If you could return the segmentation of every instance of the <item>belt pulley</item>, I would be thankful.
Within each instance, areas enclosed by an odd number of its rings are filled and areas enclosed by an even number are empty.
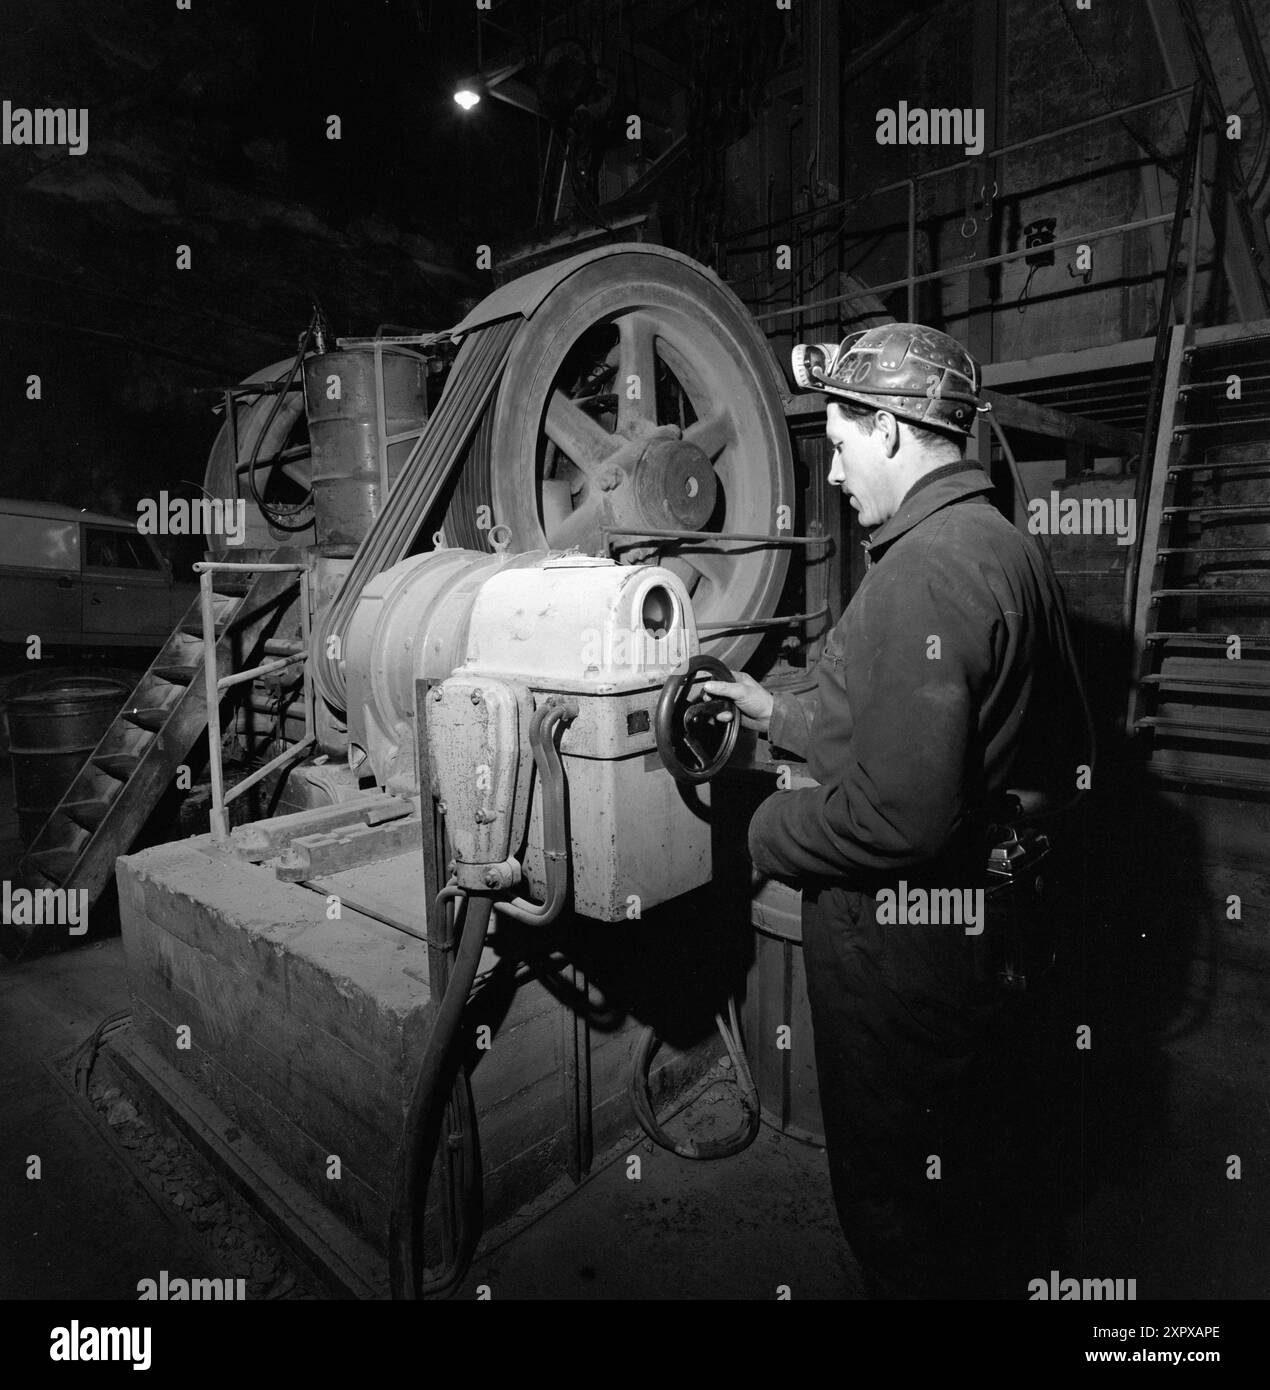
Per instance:
[[[343,639],[359,597],[374,577],[442,535],[441,544],[485,551],[492,527],[507,526],[513,552],[575,549],[628,562],[655,559],[678,575],[690,592],[704,650],[736,669],[752,655],[780,598],[788,563],[787,546],[715,541],[730,532],[778,537],[793,530],[792,466],[778,373],[768,347],[738,299],[712,272],[666,247],[614,246],[574,258],[500,287],[453,331],[463,341],[440,400],[378,518],[358,548],[337,597],[315,625],[313,673],[319,693],[333,709],[346,709]]]

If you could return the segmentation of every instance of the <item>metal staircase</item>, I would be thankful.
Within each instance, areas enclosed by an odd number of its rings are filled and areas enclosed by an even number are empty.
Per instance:
[[[24,882],[33,889],[85,890],[89,904],[96,900],[114,872],[116,856],[127,851],[209,722],[200,599],[194,600],[33,841],[18,868]],[[245,667],[291,602],[298,577],[293,571],[260,573],[254,576],[219,574],[213,596],[218,676]],[[297,551],[276,551],[271,559],[296,560]]]
[[[1135,679],[1130,693],[1129,730],[1147,740],[1145,766],[1151,778],[1201,788],[1219,787],[1248,792],[1270,792],[1270,322],[1246,326],[1203,346],[1189,346],[1183,324],[1173,331],[1153,468],[1143,518],[1144,551],[1134,615]]]

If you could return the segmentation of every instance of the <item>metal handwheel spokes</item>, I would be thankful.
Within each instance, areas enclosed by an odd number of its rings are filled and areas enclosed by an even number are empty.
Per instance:
[[[664,684],[655,713],[654,730],[658,751],[664,766],[679,781],[695,784],[705,782],[717,774],[730,760],[738,739],[739,721],[734,702],[723,698],[692,699],[693,686],[702,678],[732,681],[732,673],[723,663],[707,655],[696,655],[688,662],[684,671],[670,676]],[[732,710],[732,719],[721,724],[716,722],[717,715],[725,710]]]

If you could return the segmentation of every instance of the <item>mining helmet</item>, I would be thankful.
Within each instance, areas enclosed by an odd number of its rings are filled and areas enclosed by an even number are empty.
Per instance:
[[[837,344],[799,344],[792,351],[793,380],[803,390],[817,390],[864,406],[888,411],[911,424],[968,436],[977,411],[989,409],[980,400],[980,368],[973,358],[951,337],[927,326],[911,323],[890,323],[855,332]]]

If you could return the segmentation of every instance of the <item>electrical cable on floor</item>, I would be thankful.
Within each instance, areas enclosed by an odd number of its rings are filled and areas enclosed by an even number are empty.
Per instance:
[[[450,885],[438,896],[435,912],[448,915],[448,896],[460,899],[462,928],[453,962],[418,1071],[395,1165],[389,1228],[389,1255],[392,1298],[401,1301],[443,1296],[453,1292],[463,1280],[474,1252],[479,1224],[473,1211],[479,1196],[479,1151],[475,1115],[465,1071],[456,1057],[456,1043],[485,942],[493,905],[490,897],[469,897]],[[460,1164],[458,1208],[454,1213],[454,1248],[441,1272],[425,1279],[422,1227],[432,1169],[442,1141],[452,1162]],[[445,1122],[447,1104],[451,1109],[449,1126]]]
[[[87,1097],[91,1073],[101,1046],[108,1035],[130,1025],[132,1018],[130,1010],[123,1009],[109,1015],[102,1019],[92,1033],[76,1051],[74,1056],[72,1078],[76,1091],[82,1096]]]
[[[644,1029],[632,1059],[629,1093],[633,1109],[644,1133],[656,1144],[682,1157],[697,1160],[710,1160],[736,1155],[752,1143],[760,1129],[760,1107],[758,1094],[742,1043],[734,996],[728,1000],[728,1022],[716,1012],[715,1021],[734,1069],[734,1080],[745,1115],[736,1133],[724,1139],[680,1142],[667,1133],[657,1120],[651,1097],[649,1067],[662,1041],[651,1024]]]

